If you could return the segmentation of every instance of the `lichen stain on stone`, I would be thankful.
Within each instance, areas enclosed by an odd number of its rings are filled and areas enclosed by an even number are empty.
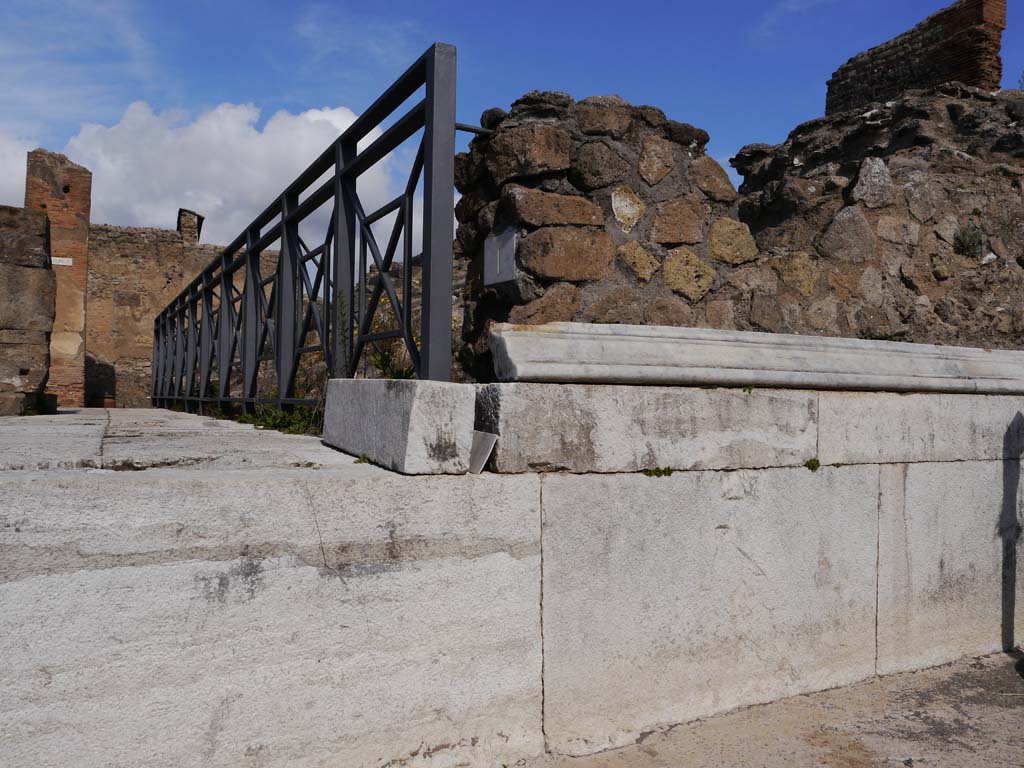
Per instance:
[[[227,603],[233,585],[244,603],[253,599],[262,586],[262,560],[248,554],[247,548],[243,548],[243,555],[237,564],[228,570],[213,576],[196,577],[196,581],[201,585],[203,596],[207,601],[212,602]]]
[[[441,433],[436,440],[426,442],[426,448],[428,457],[438,463],[451,461],[457,458],[458,452],[458,447],[453,434],[449,433]]]

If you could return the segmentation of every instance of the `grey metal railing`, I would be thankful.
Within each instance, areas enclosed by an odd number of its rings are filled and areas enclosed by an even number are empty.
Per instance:
[[[154,320],[151,398],[156,406],[181,404],[192,411],[214,403],[291,405],[308,401],[296,395],[296,375],[306,356],[322,357],[327,376],[353,376],[368,344],[384,339],[401,338],[417,378],[448,381],[451,363],[456,54],[453,46],[439,43],[432,46],[259,215]],[[358,178],[422,129],[422,136],[405,189],[397,197],[371,213],[365,212],[358,193]],[[413,200],[422,175],[422,284],[418,324],[413,311]],[[299,234],[299,224],[333,200],[333,207],[323,240],[311,248]],[[423,87],[424,96],[360,151],[356,146]],[[373,322],[383,297],[391,304],[395,328],[373,330]],[[379,246],[371,225],[397,213],[385,248]],[[401,297],[391,274],[400,241],[402,245]],[[270,254],[266,248],[279,241],[280,250],[270,275],[260,274]],[[261,371],[264,384],[270,377],[274,392],[260,395]]]

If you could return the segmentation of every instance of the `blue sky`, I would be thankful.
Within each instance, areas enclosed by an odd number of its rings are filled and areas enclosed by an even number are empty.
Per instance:
[[[232,177],[220,184],[209,159],[200,157],[193,184],[182,180],[189,165],[182,153],[200,154],[222,118],[258,137],[275,115],[282,116],[270,151],[253,139],[250,160],[268,151],[276,174],[298,171],[329,131],[325,126],[365,107],[416,55],[437,39],[455,44],[459,55],[458,119],[474,123],[483,109],[507,104],[532,88],[564,90],[578,97],[615,92],[631,102],[658,105],[672,118],[697,124],[711,132],[710,154],[722,160],[752,141],[780,142],[797,123],[823,114],[826,79],[850,56],[900,33],[947,3],[942,0],[789,0],[617,3],[522,0],[504,3],[410,2],[175,2],[7,0],[0,8],[0,67],[6,74],[0,102],[0,203],[20,204],[18,159],[29,144],[54,148],[114,175],[143,153],[179,153],[164,160],[176,178],[163,184],[161,158],[147,160],[148,187],[167,189],[152,200],[108,201],[107,185],[98,187],[94,210],[114,223],[167,225],[176,210],[172,195],[225,207],[258,204],[232,198]],[[1004,43],[1005,87],[1015,86],[1024,65],[1024,23],[1012,8]],[[286,119],[309,112],[328,121],[306,134]],[[214,161],[245,141],[225,141],[223,131]],[[142,184],[127,173],[117,184]],[[202,185],[222,187],[217,200]],[[239,165],[227,163],[223,171],[234,176]]]

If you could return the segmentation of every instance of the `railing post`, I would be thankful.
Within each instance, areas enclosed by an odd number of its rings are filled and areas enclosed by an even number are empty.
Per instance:
[[[232,349],[234,340],[232,290],[231,278],[225,270],[224,257],[222,257],[220,268],[220,295],[218,316],[217,360],[218,366],[218,399],[222,400],[228,397],[230,392],[230,379],[233,354]]]
[[[187,412],[192,410],[193,386],[196,368],[196,359],[198,348],[197,323],[197,313],[198,295],[194,289],[190,287],[186,310],[186,317],[188,326],[186,337],[186,350],[184,395]]]
[[[261,330],[259,313],[260,307],[258,292],[262,290],[259,258],[259,254],[253,247],[260,233],[249,228],[246,233],[245,275],[242,303],[242,323],[241,328],[242,340],[241,355],[243,375],[243,407],[248,410],[250,403],[255,406],[257,395],[257,375],[259,368],[258,359]]]
[[[456,57],[454,47],[439,43],[433,46],[426,60],[426,114],[424,140],[424,183],[422,345],[420,378],[442,381],[450,380],[451,373],[451,348],[453,253]]]
[[[209,395],[209,385],[212,366],[213,340],[212,288],[207,285],[206,273],[200,273],[202,282],[200,295],[202,303],[201,320],[199,336],[200,371],[198,392],[200,413],[204,412],[204,401]]]
[[[355,143],[342,141],[336,147],[334,192],[335,205],[333,269],[334,295],[333,309],[329,313],[333,336],[332,359],[334,369],[328,373],[332,376],[347,377],[352,376],[351,363],[355,317],[353,301],[354,292],[355,232],[355,215],[349,193],[354,193],[354,180],[342,178],[342,168],[356,156]]]
[[[275,331],[277,344],[276,361],[279,406],[284,404],[280,401],[293,397],[295,375],[299,303],[299,251],[297,222],[286,220],[298,201],[295,195],[286,194],[281,197],[282,226],[281,231],[281,249],[278,261],[276,293],[276,316]]]

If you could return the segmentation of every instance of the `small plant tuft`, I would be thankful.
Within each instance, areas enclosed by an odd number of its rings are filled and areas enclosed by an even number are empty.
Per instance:
[[[747,385],[742,388],[742,391],[747,394],[751,394],[754,390],[754,389],[753,385]]]
[[[805,462],[804,466],[812,472],[816,472],[820,469],[821,465],[819,460],[817,457],[813,457]]]
[[[367,456],[361,455],[353,462],[356,464],[369,464],[370,462]]]
[[[667,477],[672,475],[674,471],[671,467],[660,467],[656,468],[642,470],[642,474],[648,477]]]
[[[969,223],[968,225],[957,232],[954,238],[954,251],[961,255],[976,258],[980,258],[983,250],[983,238],[981,230],[973,223]]]

